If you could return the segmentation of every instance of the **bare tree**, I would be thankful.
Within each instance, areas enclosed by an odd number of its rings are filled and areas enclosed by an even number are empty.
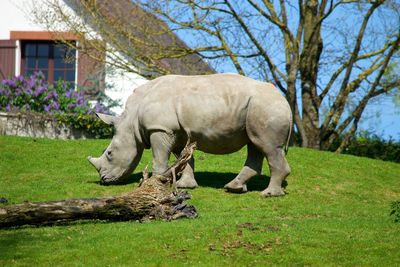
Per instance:
[[[356,131],[363,113],[370,101],[394,90],[400,86],[400,78],[398,74],[389,81],[383,78],[386,69],[389,65],[399,61],[398,53],[400,40],[400,5],[397,1],[307,0],[292,1],[250,0],[239,1],[225,0],[172,0],[150,1],[139,1],[142,8],[164,20],[174,32],[182,36],[189,46],[203,58],[209,60],[217,70],[224,71],[233,69],[241,74],[273,82],[286,96],[291,106],[296,128],[302,140],[302,146],[320,149],[328,149],[339,136],[344,136],[338,149],[339,153],[345,148]]]

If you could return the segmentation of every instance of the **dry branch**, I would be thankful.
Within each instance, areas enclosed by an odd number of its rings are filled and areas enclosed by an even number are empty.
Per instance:
[[[96,198],[77,199],[31,203],[27,202],[20,204],[0,207],[0,228],[27,225],[43,225],[80,220],[97,219],[115,221],[140,220],[158,219],[171,220],[179,218],[195,218],[197,214],[196,208],[183,202],[191,196],[186,192],[176,192],[174,189],[174,177],[182,171],[191,157],[196,145],[192,143],[183,150],[179,159],[162,175],[154,175],[149,178],[145,170],[144,177],[138,187],[131,192],[123,195],[114,197]]]

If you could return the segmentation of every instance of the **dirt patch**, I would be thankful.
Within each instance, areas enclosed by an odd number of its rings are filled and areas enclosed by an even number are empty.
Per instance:
[[[260,228],[251,223],[241,223],[243,224],[238,224],[237,227],[239,229],[246,229],[252,231],[260,230],[258,229]]]
[[[277,232],[281,230],[281,228],[279,226],[275,225],[268,225],[264,228],[268,231],[271,232]]]
[[[237,227],[238,231],[241,231],[245,229],[251,231],[259,231],[266,232],[264,231],[273,232],[277,232],[281,230],[281,227],[277,225],[269,225],[269,224],[265,226],[256,226],[252,223],[241,223],[243,224],[238,224]]]
[[[222,256],[231,257],[235,255],[238,250],[243,250],[250,254],[254,255],[260,253],[266,253],[272,250],[274,246],[283,244],[279,237],[271,238],[264,242],[258,243],[246,240],[243,233],[246,231],[257,231],[261,233],[272,232],[276,232],[281,231],[281,227],[277,225],[256,225],[249,222],[244,222],[246,223],[237,224],[236,227],[237,228],[236,239],[223,241],[223,239],[221,244],[212,243],[208,245],[208,250],[211,252],[216,253]]]
[[[253,243],[254,242],[245,241],[238,239],[240,240],[230,240],[223,243],[221,247],[216,246],[218,245],[213,244],[209,244],[208,250],[212,252],[215,252],[223,256],[229,257],[233,257],[236,251],[236,250],[243,249],[248,253],[254,255],[262,251],[263,252],[267,252],[271,251],[273,246],[276,242],[272,240],[261,244]]]

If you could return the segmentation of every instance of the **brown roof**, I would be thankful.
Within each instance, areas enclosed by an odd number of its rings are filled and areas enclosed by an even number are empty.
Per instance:
[[[145,11],[130,0],[116,0],[110,1],[104,0],[90,1],[68,0],[63,1],[80,15],[84,9],[83,3],[91,2],[96,3],[95,12],[100,14],[117,27],[111,29],[111,34],[118,35],[118,42],[123,43],[125,47],[131,47],[130,51],[126,51],[126,55],[130,53],[143,56],[143,62],[148,60],[152,62],[158,67],[165,69],[168,73],[172,74],[193,75],[211,73],[215,72],[207,63],[203,61],[199,55],[192,53],[188,47],[180,38],[170,31],[168,25],[153,15]],[[85,20],[90,25],[96,29],[97,26],[93,25],[89,15]],[[105,38],[109,43],[113,44],[113,38]],[[107,24],[102,27],[109,27]],[[126,59],[131,59],[128,55]],[[158,74],[154,73],[154,77]]]

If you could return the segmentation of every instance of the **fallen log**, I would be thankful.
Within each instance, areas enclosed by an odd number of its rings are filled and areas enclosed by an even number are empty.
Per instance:
[[[195,148],[195,144],[193,143],[185,147],[177,161],[162,175],[154,175],[148,178],[147,166],[143,174],[143,176],[138,187],[132,191],[123,195],[114,197],[75,199],[57,201],[39,202],[25,202],[21,204],[0,207],[0,228],[11,227],[25,225],[45,225],[57,223],[92,219],[116,221],[137,220],[141,221],[155,219],[171,220],[181,218],[193,218],[197,217],[197,212],[195,206],[187,205],[184,201],[191,197],[187,192],[177,192],[175,189],[176,176],[183,171]]]

